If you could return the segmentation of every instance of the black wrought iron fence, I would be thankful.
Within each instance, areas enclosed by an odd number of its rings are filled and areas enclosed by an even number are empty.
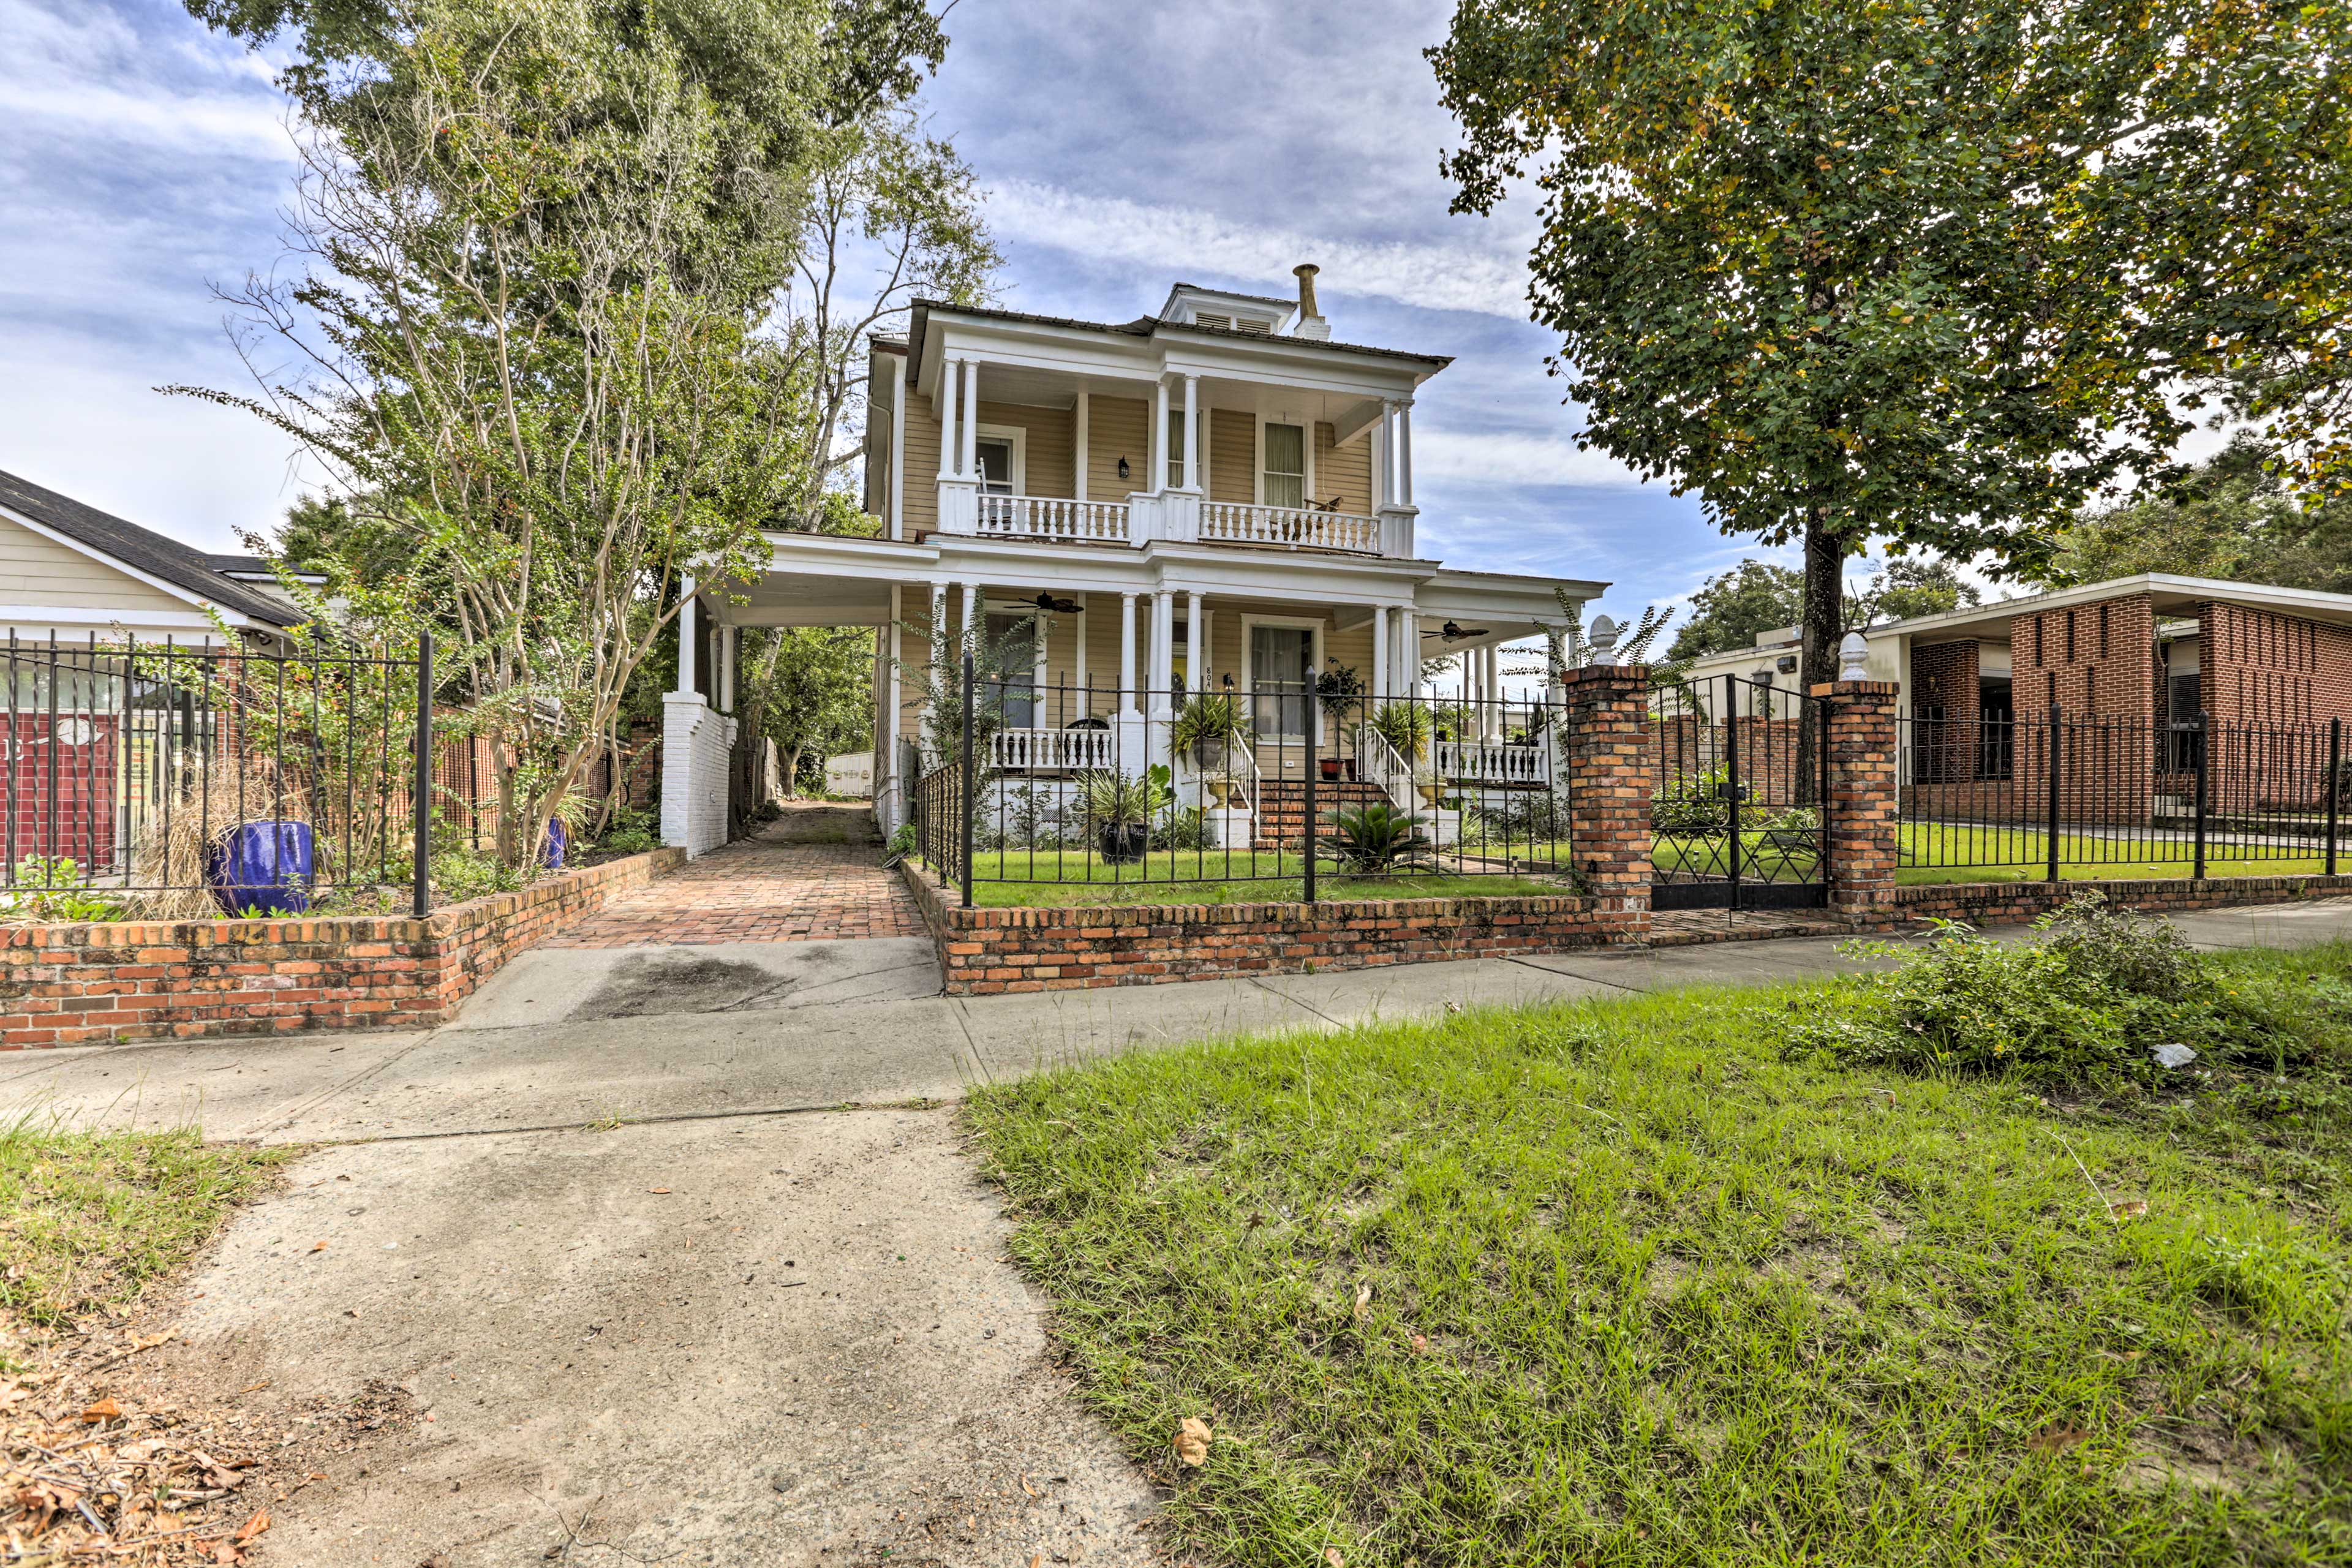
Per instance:
[[[2305,726],[2241,725],[2200,719],[2185,723],[2054,713],[1998,720],[1930,713],[1898,720],[1901,866],[1920,868],[2017,868],[2055,881],[2064,877],[2280,870],[2336,871],[2342,819],[2352,807],[2352,769],[2347,769],[2341,720]]]
[[[1426,880],[1422,891],[1561,890],[1571,873],[1566,707],[1543,700],[1320,695],[1307,686],[1122,690],[1048,681],[976,679],[967,661],[961,708],[927,722],[925,763],[910,804],[925,863],[971,903],[992,884],[1021,887],[1003,901],[1142,902],[1163,886],[1170,900],[1236,897],[1316,899],[1340,884]]]
[[[407,894],[415,914],[426,910],[426,868],[413,847],[425,837],[431,803],[431,694],[419,660],[348,656],[289,657],[130,637],[31,643],[11,637],[5,646],[6,808],[0,830],[0,910],[50,918],[190,918],[213,912],[288,914],[311,910],[327,892]]]

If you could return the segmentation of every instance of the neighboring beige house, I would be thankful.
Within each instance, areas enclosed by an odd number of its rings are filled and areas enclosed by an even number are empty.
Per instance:
[[[920,301],[904,340],[877,337],[870,345],[865,507],[883,522],[875,539],[775,531],[766,572],[694,601],[666,740],[665,838],[699,852],[724,832],[723,783],[711,779],[730,741],[733,630],[743,626],[871,626],[880,630],[876,797],[886,827],[904,819],[911,776],[937,762],[917,754],[921,698],[897,661],[919,658],[933,625],[1028,637],[1034,652],[1034,703],[1000,742],[999,766],[1043,777],[1087,770],[1107,730],[1161,728],[1175,689],[1235,689],[1255,706],[1258,741],[1248,764],[1271,781],[1297,769],[1306,753],[1291,734],[1317,675],[1344,665],[1374,697],[1412,691],[1423,654],[1463,655],[1471,694],[1500,694],[1499,645],[1555,630],[1604,584],[1466,570],[1430,558],[1418,548],[1412,439],[1413,397],[1447,357],[1336,342],[1315,300],[1313,267],[1300,267],[1296,300],[1176,284],[1156,313],[1117,324]],[[1454,737],[1455,750],[1506,742],[1500,735]],[[1475,770],[1480,759],[1449,752],[1448,766]]]
[[[255,647],[281,645],[285,629],[304,618],[297,606],[277,590],[267,568],[251,557],[213,555],[0,470],[0,635],[46,645],[53,634],[60,645],[123,637],[194,644],[221,642],[220,624]]]

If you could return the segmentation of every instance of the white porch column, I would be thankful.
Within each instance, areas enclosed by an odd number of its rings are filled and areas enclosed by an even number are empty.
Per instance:
[[[1389,487],[1386,470],[1389,447],[1387,440],[1387,405],[1383,403],[1381,415],[1375,422],[1369,438],[1371,494],[1371,510],[1376,514],[1389,506]]]
[[[1398,443],[1400,447],[1400,503],[1406,508],[1414,505],[1414,489],[1412,447],[1411,401],[1406,401],[1401,406],[1398,429]]]
[[[947,359],[942,363],[937,410],[940,420],[939,476],[942,480],[959,477],[958,458],[961,447],[958,393],[961,377],[961,362]]]
[[[1150,682],[1154,714],[1171,712],[1174,592],[1161,588],[1153,595],[1152,617],[1153,671]]]
[[[1195,592],[1187,594],[1187,679],[1189,690],[1196,694],[1206,689],[1202,657],[1203,643],[1202,595]]]
[[[677,621],[678,659],[677,691],[693,694],[697,689],[697,659],[698,638],[697,617],[697,580],[691,575],[682,575],[680,583],[680,608]]]
[[[1163,376],[1156,382],[1153,421],[1150,443],[1151,468],[1150,491],[1157,493],[1166,489],[1167,458],[1166,444],[1170,408],[1170,393],[1167,379]]]
[[[899,762],[903,700],[902,591],[900,584],[890,585],[890,619],[886,640],[887,668],[883,679],[881,730],[884,744],[882,779],[877,798],[879,826],[886,834],[893,832],[903,819],[904,784]]]
[[[961,442],[961,473],[976,480],[980,478],[976,452],[977,430],[979,411],[978,364],[977,360],[966,360],[963,364],[963,418]]]
[[[1132,712],[1138,709],[1136,669],[1137,609],[1138,595],[1131,592],[1121,592],[1120,675],[1120,705],[1122,711]]]
[[[1400,612],[1399,645],[1402,660],[1400,670],[1400,693],[1417,698],[1421,695],[1421,647],[1417,611],[1408,608]]]
[[[1372,615],[1372,648],[1371,695],[1378,700],[1389,696],[1389,676],[1391,647],[1390,611],[1387,605],[1374,605]]]
[[[735,708],[735,673],[737,661],[739,628],[730,623],[722,626],[718,677],[719,711],[732,714]]]
[[[1076,395],[1074,414],[1074,499],[1081,502],[1088,500],[1089,393],[1082,388]]]
[[[961,621],[960,637],[961,648],[976,655],[980,647],[981,623],[978,612],[980,584],[967,580],[961,584]]]
[[[1088,687],[1087,653],[1088,596],[1082,594],[1076,597],[1080,608],[1073,618],[1075,626],[1074,672],[1073,680],[1076,690],[1076,713],[1063,717],[1066,723],[1069,717],[1093,718],[1091,694]]]
[[[903,495],[906,474],[905,451],[907,400],[906,376],[903,372],[893,375],[891,458],[887,526],[888,537],[895,541],[903,537]],[[896,615],[894,588],[894,622]]]
[[[1190,491],[1200,489],[1198,395],[1198,376],[1188,374],[1184,378],[1183,419],[1183,487]]]

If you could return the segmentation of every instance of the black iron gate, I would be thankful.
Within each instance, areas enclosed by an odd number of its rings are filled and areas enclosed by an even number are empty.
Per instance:
[[[1761,681],[1727,676],[1700,681],[1653,686],[1650,701],[1653,805],[1654,909],[1819,907],[1825,904],[1829,872],[1827,700]]]

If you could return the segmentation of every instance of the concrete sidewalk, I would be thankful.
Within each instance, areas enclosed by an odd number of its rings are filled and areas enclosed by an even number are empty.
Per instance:
[[[277,1196],[239,1212],[177,1302],[154,1303],[180,1336],[141,1364],[195,1408],[232,1402],[263,1430],[309,1431],[357,1406],[383,1413],[349,1448],[278,1484],[264,1561],[294,1568],[524,1568],[552,1561],[800,1568],[845,1563],[1167,1565],[1150,1530],[1160,1500],[1104,1428],[1080,1408],[1049,1352],[1045,1306],[1006,1259],[1011,1227],[943,1106],[971,1083],[1072,1059],[1245,1029],[1318,1029],[1480,1004],[1617,995],[1692,984],[1769,981],[1848,967],[1828,940],[1495,961],[964,1002],[938,997],[927,944],[873,942],[531,953],[476,1000],[463,1024],[427,1034],[317,1037],[60,1052],[0,1058],[0,1110],[120,1125],[200,1122],[211,1136],[318,1142]],[[2350,903],[2187,917],[2180,923],[2207,945],[2310,942],[2352,932]]]
[[[1852,969],[1834,938],[1811,938],[1631,952],[1604,951],[1165,985],[967,999],[941,998],[928,942],[919,939],[610,950],[542,950],[524,955],[470,1004],[460,1021],[428,1033],[319,1035],[46,1051],[0,1058],[0,1117],[53,1112],[86,1125],[200,1125],[208,1137],[296,1142],[404,1137],[955,1100],[971,1084],[1103,1055],[1234,1032],[1327,1028],[1463,1006],[1611,995],[1689,984],[1760,983]],[[2173,922],[2201,946],[2297,945],[2352,935],[2352,900],[2183,914]]]

